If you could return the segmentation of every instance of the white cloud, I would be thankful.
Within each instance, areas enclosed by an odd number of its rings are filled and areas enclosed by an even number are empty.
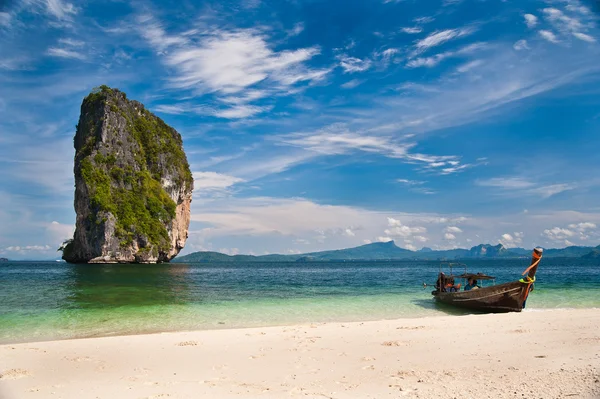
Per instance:
[[[415,144],[411,142],[405,142],[394,140],[390,137],[372,134],[365,132],[351,132],[344,124],[334,124],[318,131],[307,133],[296,133],[280,136],[274,139],[279,143],[299,147],[323,155],[337,155],[349,153],[353,151],[361,151],[369,153],[374,153],[391,158],[401,159],[408,163],[424,163],[430,171],[442,174],[450,173],[441,167],[451,165],[457,172],[465,165],[461,165],[457,156],[439,156],[416,153],[411,153],[410,150]]]
[[[193,172],[194,182],[194,188],[199,191],[210,189],[222,189],[227,188],[236,184],[244,181],[243,179],[236,177],[218,173],[214,172]]]
[[[265,112],[273,108],[269,106],[265,106],[243,105],[238,105],[233,107],[217,110],[214,113],[214,115],[221,118],[232,119],[246,118],[251,116]]]
[[[449,52],[443,52],[445,53],[440,53],[433,56],[427,57],[421,57],[411,60],[407,63],[407,67],[411,68],[424,67],[433,67],[439,64],[443,60],[452,56],[455,53]]]
[[[422,52],[427,50],[433,47],[438,46],[448,41],[458,38],[467,36],[475,32],[475,29],[470,27],[464,27],[466,28],[454,29],[450,29],[441,31],[437,31],[431,34],[425,38],[417,41],[415,45],[417,52]]]
[[[86,59],[85,55],[84,55],[79,52],[62,48],[58,48],[52,47],[47,50],[46,54],[50,56],[64,58],[84,60]]]
[[[529,188],[534,186],[535,184],[523,178],[517,177],[508,177],[506,178],[493,178],[485,180],[478,180],[477,184],[481,186],[495,187],[512,190],[513,189],[524,189]]]
[[[453,234],[451,233],[445,233],[444,235],[444,239],[447,240],[455,240],[456,238],[457,237]]]
[[[51,237],[53,238],[53,242],[59,244],[63,243],[67,239],[72,238],[75,229],[75,225],[66,224],[62,224],[56,221],[53,221],[45,227]]]
[[[212,29],[204,31],[194,31],[189,34],[167,34],[161,23],[148,14],[137,18],[140,25],[140,33],[162,57],[163,62],[175,72],[169,79],[170,87],[174,89],[190,89],[200,94],[211,93],[225,97],[242,94],[247,91],[256,90],[258,86],[268,84],[270,91],[269,96],[290,94],[290,87],[300,83],[320,81],[329,73],[330,69],[311,69],[304,64],[320,53],[319,47],[310,47],[293,50],[275,51],[269,41],[269,35],[258,29]],[[237,118],[249,116],[261,111],[257,108],[246,108],[220,111],[220,116]],[[297,25],[294,32],[299,33],[303,25]],[[247,97],[246,101],[253,100]]]
[[[552,227],[554,228],[544,230],[542,234],[542,236],[543,236],[550,240],[555,241],[562,241],[570,237],[571,237],[575,236],[575,232],[574,232],[570,230],[558,227]]]
[[[587,222],[580,222],[582,223],[578,223],[570,224],[569,223],[568,228],[577,230],[581,232],[592,229],[596,229],[597,225],[595,223]]]
[[[167,35],[161,23],[155,20],[151,15],[146,14],[138,16],[137,21],[139,25],[139,33],[160,53],[170,46],[185,44],[189,40],[185,37]]]
[[[568,4],[566,7],[567,10],[581,14],[586,15],[586,16],[591,14],[591,13],[590,9],[577,3],[578,4]]]
[[[534,183],[526,179],[519,177],[507,177],[505,178],[493,178],[485,180],[479,180],[475,182],[480,186],[489,187],[495,187],[507,192],[518,193],[521,195],[537,195],[543,198],[548,198],[559,193],[577,188],[576,185],[568,183],[545,185],[538,183]]]
[[[420,33],[424,30],[422,28],[417,26],[418,27],[405,27],[401,28],[401,31],[408,34],[415,34]]]
[[[525,14],[524,16],[525,22],[528,28],[533,28],[537,25],[538,21],[538,19],[535,15],[531,14]]]
[[[453,226],[449,226],[445,228],[445,231],[449,233],[461,233],[464,231],[459,228],[460,227]]]
[[[355,57],[351,57],[347,55],[341,55],[337,57],[340,62],[340,65],[344,71],[344,73],[348,73],[363,72],[367,70],[371,67],[371,62],[368,58],[363,60]]]
[[[312,71],[302,66],[303,62],[307,61],[319,53],[319,49],[315,47],[277,52],[270,49],[265,35],[253,30],[239,30],[237,31],[216,31],[212,34],[203,38],[196,46],[177,48],[171,51],[166,57],[166,64],[178,70],[178,76],[171,79],[171,83],[174,88],[192,88],[206,92],[220,92],[224,94],[231,94],[240,92],[265,80],[269,80],[287,86],[291,85],[299,81],[320,80],[328,71]]]
[[[480,60],[474,60],[460,66],[457,68],[457,72],[461,73],[465,73],[469,71],[482,65],[484,61]]]
[[[0,26],[8,27],[10,25],[12,18],[11,14],[6,12],[0,12]]]
[[[579,32],[572,32],[573,36],[574,36],[580,40],[592,43],[596,42],[596,39],[593,37],[587,34]]]
[[[407,67],[411,68],[422,67],[433,67],[437,65],[442,61],[448,58],[453,57],[459,57],[469,55],[479,50],[487,48],[485,43],[474,43],[463,47],[458,50],[454,51],[449,51],[441,53],[428,57],[423,57],[415,58],[411,60],[407,63]],[[478,66],[484,62],[478,61],[475,65],[471,65],[471,67]]]
[[[428,16],[426,17],[420,17],[413,19],[414,22],[418,24],[425,24],[433,22],[435,19],[435,18]]]
[[[521,244],[524,236],[524,232],[514,232],[512,235],[508,233],[506,233],[502,234],[500,239],[499,240],[499,241],[504,247],[509,248],[514,248]]]
[[[28,245],[24,246],[10,246],[5,248],[5,251],[12,252],[19,252],[21,253],[35,251],[47,251],[51,249],[52,248],[48,245]]]
[[[351,89],[356,87],[360,85],[364,81],[357,79],[353,79],[339,86],[346,89]]]
[[[73,15],[77,14],[77,9],[70,3],[65,2],[60,0],[45,0],[46,6],[49,13],[53,15],[58,19],[63,20],[67,20]]]
[[[300,35],[303,31],[304,31],[305,27],[304,23],[300,22],[298,24],[297,22],[291,30],[287,31],[288,35],[288,37],[292,37]]]
[[[586,32],[591,27],[595,26],[595,19],[585,12],[579,12],[579,16],[568,15],[556,8],[548,7],[543,10],[545,18],[548,20],[553,27],[564,35],[571,35],[580,40],[592,43],[596,41],[594,37],[584,32]],[[567,10],[574,12],[583,11],[576,7],[570,9],[567,6]]]
[[[550,21],[558,30],[566,32],[572,32],[581,30],[583,28],[583,24],[576,18],[570,17],[564,14],[562,11],[555,8],[546,8],[543,10],[546,19]]]
[[[558,43],[559,41],[556,35],[552,32],[548,30],[541,30],[537,33],[544,39],[552,43]]]
[[[574,190],[577,186],[570,184],[554,184],[552,185],[538,187],[533,190],[534,193],[539,194],[542,198],[547,198],[565,191]]]
[[[522,246],[527,248],[544,244],[544,236],[539,235],[551,224],[557,226],[581,223],[600,224],[600,213],[558,212],[501,213],[479,217],[467,217],[460,215],[416,214],[391,212],[383,210],[377,211],[356,207],[320,204],[302,198],[288,199],[261,197],[239,198],[229,196],[204,203],[200,206],[192,207],[192,224],[190,228],[190,243],[196,243],[203,238],[205,249],[211,241],[215,247],[237,247],[243,254],[251,250],[258,252],[281,252],[293,247],[300,238],[310,243],[303,245],[303,252],[350,247],[362,244],[365,240],[378,241],[388,241],[395,239],[406,244],[416,244],[426,242],[433,248],[444,247],[457,240],[458,234],[441,230],[437,226],[460,226],[463,236],[473,238],[474,244],[492,242],[487,237],[500,237],[504,234],[510,234],[513,245]],[[584,239],[577,229],[565,229],[573,232],[573,236],[564,236],[574,243]],[[591,238],[600,239],[593,229],[585,229]],[[446,239],[445,234],[452,234],[454,239]],[[202,227],[199,231],[194,230],[199,222]],[[348,234],[345,229],[350,229],[354,235]],[[509,233],[506,226],[514,226]],[[425,229],[427,233],[417,233]]]
[[[513,46],[514,49],[518,51],[530,49],[526,40],[520,40],[516,42],[515,42]]]
[[[61,44],[72,47],[80,47],[84,45],[86,43],[82,41],[70,38],[63,38],[65,39],[60,39],[57,41]]]
[[[416,234],[422,234],[427,232],[427,229],[425,227],[419,226],[412,227],[402,224],[400,220],[388,217],[388,228],[384,232],[387,236],[392,237],[402,237],[407,238],[412,236]]]
[[[396,179],[396,182],[404,184],[410,186],[421,185],[426,183],[425,181],[421,181],[404,179]]]

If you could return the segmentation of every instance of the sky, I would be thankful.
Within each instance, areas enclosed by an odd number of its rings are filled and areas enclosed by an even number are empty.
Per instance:
[[[143,104],[180,132],[195,181],[188,241],[182,254],[208,249],[233,254],[297,253],[351,247],[390,239],[404,249],[469,247],[482,243],[528,248],[600,245],[600,7],[597,2],[572,0],[434,0],[304,1],[298,0],[186,1],[179,2],[123,0],[103,1],[21,0],[0,2],[0,256],[12,259],[53,259],[61,256],[55,249],[74,232],[73,138],[82,100],[95,87],[104,84],[119,89]]]

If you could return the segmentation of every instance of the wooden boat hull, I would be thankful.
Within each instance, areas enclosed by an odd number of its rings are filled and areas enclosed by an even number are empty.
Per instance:
[[[519,281],[511,282],[483,288],[468,291],[446,292],[433,291],[432,293],[437,301],[463,308],[474,310],[490,312],[520,312],[523,308],[523,304],[527,296],[530,285]]]

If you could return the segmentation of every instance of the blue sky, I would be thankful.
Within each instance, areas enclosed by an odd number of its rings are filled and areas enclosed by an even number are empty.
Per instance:
[[[25,0],[3,3],[0,14],[0,256],[16,259],[56,258],[56,247],[74,231],[72,139],[82,99],[93,87],[104,84],[124,90],[181,132],[195,181],[189,240],[183,252],[215,250],[231,253],[293,253],[347,247],[391,239],[408,249],[467,247],[480,243],[553,247],[600,244],[600,95],[599,9],[593,3],[575,0],[539,1],[450,0],[434,1],[183,1],[175,8],[172,2]]]

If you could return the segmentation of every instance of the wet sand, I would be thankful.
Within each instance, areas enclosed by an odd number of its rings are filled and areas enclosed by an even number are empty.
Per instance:
[[[0,345],[0,399],[40,398],[347,398],[443,398],[600,398],[600,309],[526,311],[519,313],[487,315],[449,316],[348,323],[323,323],[276,327],[184,332]]]

